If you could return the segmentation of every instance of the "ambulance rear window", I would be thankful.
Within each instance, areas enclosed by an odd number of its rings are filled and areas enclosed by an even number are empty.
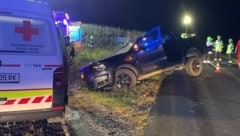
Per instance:
[[[9,16],[0,16],[0,53],[3,54],[11,54],[16,55],[14,54],[25,55],[47,56],[51,56],[56,54],[56,42],[54,39],[53,31],[51,25],[50,27],[50,23],[44,20],[37,19],[33,19]]]

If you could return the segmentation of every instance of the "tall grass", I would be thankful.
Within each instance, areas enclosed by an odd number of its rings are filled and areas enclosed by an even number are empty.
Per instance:
[[[83,29],[83,43],[86,45],[90,43],[90,36],[92,35],[94,38],[94,40],[96,47],[103,48],[112,48],[116,46],[116,41],[118,37],[122,37],[129,38],[130,43],[131,42],[133,42],[137,39],[136,38],[143,34],[143,32],[134,30],[127,30],[119,28],[104,26],[93,24],[81,24],[81,28]]]
[[[95,61],[102,59],[109,56],[113,54],[114,48],[95,48],[91,49],[87,47],[84,46],[80,52],[78,52],[75,58],[76,65],[80,65]]]
[[[77,65],[99,60],[108,56],[113,55],[114,50],[118,47],[117,40],[118,37],[122,37],[129,38],[129,42],[134,42],[137,38],[138,37],[144,33],[139,31],[133,30],[127,30],[119,28],[104,26],[92,24],[81,24],[81,28],[83,29],[83,39],[81,43],[81,44],[83,48],[77,53],[75,61]],[[87,48],[90,43],[90,38],[91,34],[94,38],[94,47],[93,49]],[[74,24],[72,25],[76,25],[78,24]]]

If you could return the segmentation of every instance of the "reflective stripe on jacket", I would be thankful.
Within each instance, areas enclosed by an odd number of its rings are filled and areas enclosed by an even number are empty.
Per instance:
[[[215,43],[215,51],[218,52],[222,52],[223,44],[224,43],[220,40],[216,40]]]

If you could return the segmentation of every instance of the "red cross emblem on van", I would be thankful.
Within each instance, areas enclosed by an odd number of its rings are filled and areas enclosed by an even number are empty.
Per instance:
[[[25,21],[24,19],[23,24],[23,26],[19,26],[15,27],[15,33],[19,33],[23,35],[23,40],[26,41],[31,41],[32,34],[33,35],[37,35],[39,34],[39,30],[37,28],[33,28],[30,21]]]

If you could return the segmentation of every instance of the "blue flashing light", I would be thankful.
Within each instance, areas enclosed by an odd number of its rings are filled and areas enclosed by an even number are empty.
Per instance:
[[[55,21],[55,24],[60,26],[62,28],[64,35],[68,35],[69,34],[68,30],[70,25],[70,19],[67,13],[63,11],[53,11],[53,17]]]
[[[24,0],[30,2],[34,2],[44,4],[48,4],[49,0]]]
[[[63,22],[65,19],[68,23],[69,24],[70,23],[70,19],[67,13],[66,13],[62,11],[53,11],[53,16],[55,21],[58,21]]]
[[[68,26],[68,21],[65,19],[63,19],[63,24],[67,26]]]
[[[69,15],[67,14],[69,13],[65,13],[65,17],[68,21],[70,19]]]

